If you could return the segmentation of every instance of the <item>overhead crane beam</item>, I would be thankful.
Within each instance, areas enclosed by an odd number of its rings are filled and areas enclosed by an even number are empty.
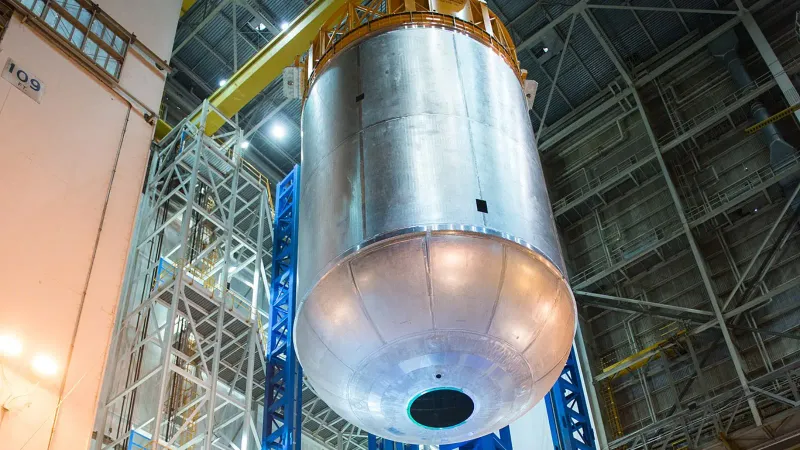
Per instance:
[[[346,3],[346,0],[317,0],[298,16],[287,29],[280,33],[231,76],[226,84],[210,96],[209,100],[211,104],[228,117],[232,117],[281,74],[284,68],[292,64],[298,55],[305,53],[325,22]],[[217,131],[224,123],[223,119],[209,117],[205,132],[210,135]]]
[[[260,50],[235,73],[230,77],[225,85],[212,94],[209,98],[210,103],[229,118],[237,113],[282,73],[283,69],[293,63],[298,56],[306,52],[324,24],[328,20],[341,8],[345,5],[346,0],[317,0],[305,10],[283,31],[276,36]],[[207,119],[206,134],[212,136],[224,123],[224,119],[211,114]],[[162,139],[171,128],[160,120],[155,135],[156,140]],[[183,0],[182,14],[187,5],[191,6],[196,0]]]

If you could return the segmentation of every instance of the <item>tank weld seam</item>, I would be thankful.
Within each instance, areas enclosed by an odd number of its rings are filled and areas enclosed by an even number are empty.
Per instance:
[[[483,125],[492,129],[503,131],[502,129],[489,122],[462,115],[433,113],[414,113],[385,119],[378,121],[348,135],[335,145],[332,149],[321,155],[315,163],[307,163],[304,167],[304,172],[308,170],[307,178],[311,178],[317,171],[326,166],[323,163],[330,155],[338,151],[355,136],[381,124],[413,117],[425,116],[432,117],[451,117],[468,120],[468,122]],[[524,146],[526,141],[517,139],[513,136],[508,134],[503,134],[503,137],[520,146]],[[525,152],[527,158],[533,166],[536,161]],[[303,187],[307,186],[304,182]],[[304,188],[301,193],[305,192]]]
[[[428,241],[431,236],[430,231],[427,231],[422,241],[422,247],[425,265],[426,277],[426,285],[429,301],[429,306],[432,330],[436,330],[436,323],[434,311],[434,305],[435,301],[434,297],[431,273],[430,260]]]
[[[487,126],[493,129],[497,129],[504,132],[497,124],[471,117],[466,115],[438,113],[424,112],[418,112],[420,113],[415,113],[383,119],[366,126],[363,130],[367,130],[378,125],[396,120],[404,119],[410,117],[425,116],[438,117],[436,116],[447,117],[452,117],[464,119],[468,121]],[[503,134],[503,136],[511,139],[515,143],[523,145],[528,141],[524,140],[518,140],[507,134]],[[355,135],[354,133],[349,136]]]
[[[439,333],[455,332],[485,338],[488,336],[484,334],[476,331],[457,328],[441,328],[443,329],[431,330],[425,330],[412,333],[399,337],[387,342],[387,346],[390,346],[405,340],[410,340],[419,336],[429,335],[433,332],[438,334]],[[523,354],[517,351],[514,345],[502,338],[494,335],[488,335],[492,340],[501,345],[507,347],[508,350],[516,353],[521,356]],[[355,371],[359,371],[375,356],[381,353],[383,346],[366,356],[355,370]],[[492,361],[492,364],[496,365],[497,363]],[[533,370],[528,363],[529,369]],[[526,361],[524,357],[520,358]]]
[[[348,369],[355,373],[355,370],[351,367],[343,360],[339,357],[337,353],[333,352],[326,342],[313,325],[312,326],[310,322],[308,328],[312,330],[312,331],[318,338],[320,342],[325,348],[328,352],[328,353],[332,355]],[[295,351],[298,353],[298,360],[302,359],[296,349]]]
[[[560,373],[563,369],[563,365],[562,367],[561,364],[557,364],[557,365],[550,369],[550,371],[545,374],[538,379],[534,381],[534,385],[535,384],[542,380],[546,378],[553,373],[554,370],[556,370]],[[567,351],[562,357],[558,359],[559,362],[566,359],[572,349],[572,345],[571,344]]]
[[[363,297],[360,289],[355,279],[354,274],[352,267],[351,261],[348,261],[347,265],[351,278],[354,287],[358,296],[359,302],[360,307],[363,313],[371,325],[376,334],[384,345],[386,344],[386,340],[381,334],[378,328],[374,322],[363,300]]]
[[[438,233],[459,232],[486,238],[500,238],[515,244],[527,251],[542,257],[554,274],[567,283],[566,278],[559,267],[541,248],[531,244],[525,240],[489,227],[482,227],[474,225],[456,224],[431,224],[400,228],[377,234],[356,245],[350,247],[337,255],[325,264],[322,269],[318,270],[310,279],[315,280],[311,286],[303,292],[307,292],[299,302],[300,308],[304,305],[309,295],[335,267],[346,262],[356,254],[366,254],[378,248],[378,244],[388,244],[396,240],[411,239],[427,233],[434,232]]]
[[[494,303],[486,329],[485,333],[488,334],[494,319],[501,297],[503,286],[504,288],[505,275],[507,264],[507,248],[505,244],[502,244],[503,254],[500,276],[498,284],[498,289],[497,296]]]
[[[467,116],[467,123],[470,154],[473,166],[474,174],[478,189],[479,199],[484,199],[483,191],[480,176],[475,149],[475,143],[473,137],[473,133],[471,116],[465,90],[464,81],[461,73],[462,67],[457,46],[455,34],[453,34],[452,39],[453,49],[456,61],[456,70],[459,86],[461,93],[461,97]],[[488,226],[487,219],[487,214],[481,214],[481,220],[484,226]]]
[[[538,328],[537,333],[533,337],[528,345],[523,349],[522,354],[529,350],[536,341],[540,335],[542,331],[553,318],[555,315],[553,314],[551,308],[551,314],[547,318],[542,326]],[[554,308],[557,302],[562,291],[562,286],[559,284],[555,295],[551,305]]]
[[[360,93],[357,97],[358,132],[359,160],[359,174],[361,201],[361,233],[362,231],[361,239],[363,242],[367,233],[367,210],[365,162],[364,137],[363,124],[363,101],[364,96],[363,83],[361,71],[361,46],[355,48],[356,56],[356,60],[357,68],[356,73],[357,79],[356,83],[357,89]]]

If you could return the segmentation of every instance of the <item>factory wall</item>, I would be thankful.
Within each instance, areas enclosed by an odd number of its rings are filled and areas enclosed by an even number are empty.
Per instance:
[[[5,379],[0,384],[0,397],[7,409],[0,425],[0,449],[71,450],[88,448],[125,263],[154,128],[135,107],[56,47],[42,32],[14,15],[0,44],[0,62],[10,59],[43,82],[45,92],[39,104],[5,80],[0,80],[0,190],[0,248],[3,254],[0,277],[4,292],[0,305],[0,335],[11,334],[23,342],[23,354],[0,361]],[[98,0],[99,5],[163,59],[169,60],[181,0],[134,2],[118,0]],[[163,74],[129,49],[119,85],[150,108],[157,108],[164,82]],[[40,377],[30,369],[31,358],[39,352],[54,357],[58,369],[52,377]]]
[[[679,221],[679,216],[632,97],[625,98],[559,144],[551,146],[543,157],[549,175],[549,188],[569,267],[571,283],[580,290],[710,311],[709,298]],[[725,301],[779,214],[787,195],[775,176],[776,170],[799,171],[798,161],[789,163],[788,169],[772,166],[768,147],[760,135],[746,135],[743,130],[751,122],[749,103],[720,117],[682,144],[663,152],[671,179],[675,184],[710,277],[716,297]],[[720,339],[720,333],[712,329],[691,338],[701,362],[707,393],[703,388],[685,345],[666,357],[653,358],[646,366],[629,374],[594,383],[600,394],[606,433],[609,441],[671,416],[676,410],[692,408],[707,395],[713,396],[740,385],[727,348],[711,345]],[[741,95],[724,65],[715,60],[706,49],[702,49],[640,90],[657,141],[663,148],[684,133],[698,129],[697,124]],[[586,343],[596,357],[593,375],[643,349],[694,328],[696,323],[659,315],[624,311],[622,303],[597,307],[592,298],[579,296],[579,309],[593,338]],[[796,256],[800,255],[800,234],[796,230],[752,297],[778,292],[771,299],[738,325],[795,332],[800,322],[796,287],[782,291],[784,286],[796,284],[800,277]],[[800,349],[795,340],[737,330],[734,334],[744,370],[750,380],[797,359]],[[800,47],[791,28],[761,25],[785,69],[797,65]],[[740,53],[753,79],[769,80],[768,71],[743,30],[737,29],[743,43]],[[783,108],[784,101],[777,87],[758,97],[773,114]],[[798,126],[788,119],[777,124],[788,142],[798,148]],[[765,418],[779,410],[762,397],[757,400]],[[748,411],[735,417],[732,429],[750,426]],[[724,214],[704,214],[718,205],[728,205]],[[787,215],[776,230],[776,237],[790,221]],[[762,253],[749,278],[766,260]],[[768,251],[778,238],[773,236]]]

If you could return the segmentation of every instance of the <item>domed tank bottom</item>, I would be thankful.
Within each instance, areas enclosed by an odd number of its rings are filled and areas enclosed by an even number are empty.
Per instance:
[[[297,315],[295,338],[298,354],[314,390],[342,417],[373,434],[408,443],[437,444],[458,442],[481,436],[510,423],[526,412],[549,391],[567,358],[575,324],[574,304],[565,279],[548,259],[512,238],[477,232],[430,230],[404,234],[351,250],[314,287]],[[349,339],[330,340],[332,329]]]

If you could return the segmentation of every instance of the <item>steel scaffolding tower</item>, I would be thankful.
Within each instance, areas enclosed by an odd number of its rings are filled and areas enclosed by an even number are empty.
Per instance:
[[[206,102],[200,107],[197,121],[183,120],[153,151],[133,238],[96,421],[96,449],[168,448],[172,449],[255,448],[259,439],[256,424],[264,382],[263,344],[259,332],[266,289],[266,256],[270,239],[268,187],[260,175],[246,164],[241,156],[242,134],[230,121],[212,136],[205,136],[205,125],[210,116],[225,117]]]

